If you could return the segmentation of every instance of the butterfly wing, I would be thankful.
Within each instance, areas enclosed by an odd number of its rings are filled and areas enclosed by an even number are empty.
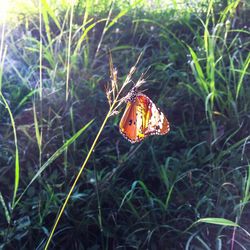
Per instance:
[[[150,99],[150,98],[143,94],[137,94],[133,101],[128,100],[126,108],[119,125],[121,134],[128,140],[132,143],[139,142],[149,135],[160,134],[158,135],[166,134],[169,130],[169,124],[165,116],[156,106]]]
[[[145,135],[144,132],[147,125],[148,119],[147,117],[148,111],[149,98],[144,97],[140,98],[139,99],[137,95],[133,101],[128,101],[127,104],[126,108],[119,125],[121,134],[128,140],[132,143],[138,142],[144,139]]]
[[[126,139],[133,143],[136,142],[136,108],[135,103],[131,102],[128,102],[124,113],[119,124],[120,132]]]
[[[147,96],[143,95],[143,98],[146,98],[148,99],[148,106],[146,118],[146,125],[144,131],[145,136],[154,135],[163,135],[169,132],[170,128],[169,123],[166,117],[163,112],[160,111],[160,110]],[[141,96],[138,96],[138,98],[142,98]]]

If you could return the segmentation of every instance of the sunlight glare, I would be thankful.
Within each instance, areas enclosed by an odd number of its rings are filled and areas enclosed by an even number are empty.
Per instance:
[[[5,22],[9,8],[10,2],[10,0],[0,0],[0,23],[1,23]]]

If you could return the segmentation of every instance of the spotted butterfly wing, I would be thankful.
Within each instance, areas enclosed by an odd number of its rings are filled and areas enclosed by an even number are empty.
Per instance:
[[[127,100],[127,105],[124,113],[120,122],[120,131],[123,136],[132,143],[139,142],[145,138],[150,135],[157,135],[155,134],[162,135],[168,133],[170,129],[169,127],[169,123],[166,117],[146,95],[132,91],[129,96]]]

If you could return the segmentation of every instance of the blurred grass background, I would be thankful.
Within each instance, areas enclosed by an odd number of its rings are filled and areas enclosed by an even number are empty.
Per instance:
[[[243,0],[205,1],[149,1],[91,0],[59,1],[1,1],[0,89],[0,249],[43,249],[58,212],[109,108],[104,89],[109,79],[109,49],[112,54],[114,64],[117,68],[120,84],[124,79],[142,51],[144,51],[133,81],[149,68],[144,86],[146,93],[168,117],[172,128],[167,136],[153,136],[138,144],[132,145],[119,134],[118,124],[121,114],[111,117],[78,184],[68,204],[50,245],[52,249],[250,249],[250,209],[249,205],[250,171],[250,85],[249,2]],[[213,218],[210,223],[198,223],[190,226],[202,218]],[[239,227],[228,224],[216,218],[223,218],[236,223]]]

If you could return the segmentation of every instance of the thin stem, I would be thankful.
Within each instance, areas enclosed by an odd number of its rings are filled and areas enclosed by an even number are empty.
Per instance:
[[[101,235],[102,249],[104,249],[104,241],[103,232],[102,215],[101,204],[100,200],[99,191],[98,179],[97,172],[95,164],[95,159],[94,162],[94,166],[95,182],[96,194],[97,198],[98,210],[98,219],[100,230]]]
[[[40,60],[39,61],[39,81],[40,79],[39,86],[39,92],[40,102],[42,99],[42,87],[43,89],[42,82],[42,44],[43,46],[42,41],[42,5],[41,1],[43,0],[40,0],[39,3],[39,27],[40,39],[39,56]]]
[[[19,185],[20,170],[19,161],[19,154],[17,141],[17,136],[16,127],[13,115],[7,101],[1,92],[0,93],[0,97],[2,100],[8,112],[10,117],[11,123],[13,130],[15,148],[15,172],[14,189],[13,195],[12,206],[10,207],[14,208],[15,201],[17,192]]]
[[[39,29],[40,35],[39,60],[39,89],[40,107],[40,132],[38,129],[38,133],[40,133],[39,137],[38,145],[39,147],[39,168],[41,168],[42,164],[42,147],[43,125],[42,126],[43,120],[43,105],[42,100],[43,96],[42,93],[43,87],[42,70],[43,64],[42,66],[43,60],[42,62],[43,51],[42,32],[42,0],[40,0],[39,3]]]
[[[66,85],[66,102],[68,101],[69,93],[69,84],[70,68],[70,61],[71,47],[72,31],[73,15],[73,10],[74,8],[73,1],[71,1],[71,8],[70,19],[69,36],[68,44],[67,59],[67,68]]]
[[[2,89],[2,75],[4,60],[5,56],[6,48],[4,50],[4,46],[5,32],[5,21],[2,26],[1,38],[0,47],[0,93]]]
[[[101,47],[102,42],[105,34],[106,34],[108,24],[111,18],[112,10],[113,12],[114,2],[116,1],[112,1],[108,16],[103,30],[101,37],[96,50],[93,61],[92,66],[93,67],[95,65],[96,59],[97,56]]]
[[[72,185],[68,194],[60,211],[55,222],[51,232],[49,236],[48,240],[45,246],[45,250],[47,250],[54,233],[54,232],[63,213],[70,197],[75,187],[77,182],[80,177],[82,172],[86,165],[90,157],[103,130],[105,125],[113,110],[117,102],[119,95],[121,92],[123,88],[121,88],[121,89],[116,97],[105,118],[101,126],[89,151],[75,179],[73,184]]]
[[[141,53],[138,58],[135,64],[130,70],[130,71],[125,80],[122,86],[118,92],[103,122],[98,132],[90,149],[78,173],[63,204],[61,209],[60,210],[52,229],[44,249],[47,250],[48,248],[56,228],[63,213],[70,197],[76,185],[76,184],[80,177],[82,172],[84,169],[90,157],[105,126],[109,117],[111,116],[113,112],[117,107],[117,103],[120,96],[120,95],[125,87],[130,82],[131,78],[131,77],[135,71],[137,63],[138,63],[141,57],[142,53]]]

